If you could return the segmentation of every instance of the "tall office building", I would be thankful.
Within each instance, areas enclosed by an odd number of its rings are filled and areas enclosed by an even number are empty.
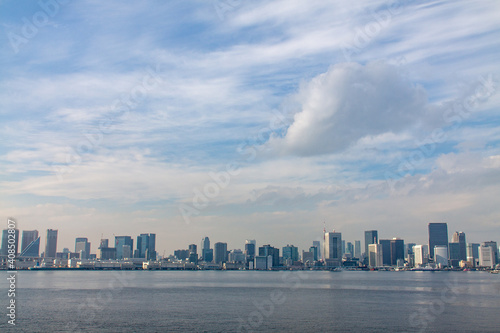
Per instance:
[[[395,266],[396,265],[401,266],[397,263],[401,261],[404,262],[405,254],[405,252],[404,239],[394,238],[391,240],[391,265]]]
[[[345,253],[350,255],[350,257],[354,257],[354,246],[351,242],[347,242],[346,244],[346,248]]]
[[[428,246],[426,245],[416,245],[413,247],[414,257],[414,262],[416,267],[421,266],[425,266],[426,263],[427,265],[428,259]]]
[[[227,247],[227,243],[219,242],[218,242],[214,244],[214,262],[217,263],[222,263],[227,262],[228,258]]]
[[[466,240],[466,236],[464,232],[458,232],[458,231],[453,234],[452,238],[452,242],[460,244],[459,245],[459,255],[458,257],[459,261],[462,260],[466,261],[467,259],[466,247],[467,245]]]
[[[2,239],[1,254],[6,256],[10,253],[8,253],[9,246],[8,248],[9,242],[9,229],[5,229],[4,231],[3,229]],[[14,246],[16,256],[18,253],[19,235],[19,231],[18,229],[14,229],[14,236],[15,234],[14,242],[15,248]]]
[[[471,263],[474,267],[478,264],[479,254],[479,250],[480,244],[474,243],[468,243],[467,246],[467,261]]]
[[[484,244],[479,247],[479,266],[481,267],[485,267],[494,268],[495,264],[494,249],[490,246],[485,246]]]
[[[247,240],[249,239],[245,240],[245,254],[247,262],[253,262],[256,254],[256,241],[254,240]]]
[[[188,247],[190,254],[197,254],[197,245],[195,244],[190,244]]]
[[[315,260],[321,260],[322,258],[322,253],[321,248],[320,241],[313,241],[313,247],[317,248],[316,249],[317,257]]]
[[[456,242],[451,242],[448,244],[449,254],[449,260],[450,266],[455,267],[459,267],[459,264],[462,259],[461,258],[460,243]]]
[[[439,266],[443,267],[447,267],[449,266],[448,255],[448,246],[446,245],[436,245],[434,248],[434,263]]]
[[[23,252],[29,244],[36,240],[39,236],[38,230],[28,231],[24,230],[22,233],[21,252]]]
[[[288,245],[286,246],[282,248],[283,253],[282,251],[283,260],[291,260],[292,262],[297,261],[299,260],[298,249],[298,248],[292,245]]]
[[[40,237],[36,237],[38,238],[34,240],[26,246],[26,248],[21,252],[20,257],[39,257],[40,239]]]
[[[488,241],[483,243],[483,246],[488,246],[492,247],[493,251],[494,258],[494,262],[495,264],[499,264],[500,263],[499,258],[499,256],[497,242],[493,241]]]
[[[379,267],[383,265],[383,254],[382,245],[380,244],[369,244],[368,251],[368,265],[371,267]]]
[[[326,232],[324,235],[324,259],[327,267],[338,267],[342,265],[342,240],[341,233],[333,231],[334,232]]]
[[[376,230],[367,230],[369,231],[365,231],[365,255],[367,258],[368,254],[368,245],[371,244],[378,244],[378,231]]]
[[[132,253],[131,254],[133,247],[133,239],[129,236],[115,236],[116,260],[117,259],[119,259],[130,258]]]
[[[90,256],[90,249],[91,245],[87,238],[76,238],[75,243],[75,253],[76,253],[80,255],[80,259],[88,259]]]
[[[134,254],[134,258],[143,258],[147,260],[156,260],[156,252],[155,248],[156,242],[156,234],[151,233],[149,234],[145,233],[141,234],[137,237],[137,245],[136,243],[137,248]]]
[[[428,223],[429,245],[429,256],[434,259],[434,248],[437,246],[444,246],[448,247],[448,232],[447,223]]]
[[[278,267],[279,265],[279,249],[275,248],[268,244],[269,245],[264,245],[261,247],[259,247],[259,257],[266,257],[271,256],[272,267]],[[268,267],[269,269],[269,264]]]
[[[380,238],[379,243],[381,246],[382,260],[382,264],[378,265],[381,266],[390,266],[391,264],[391,240],[387,239],[381,239]]]
[[[361,257],[361,249],[360,240],[355,240],[354,249],[354,257],[359,258]]]
[[[56,258],[56,257],[58,230],[48,229],[47,232],[46,242],[45,251],[45,257],[48,258]]]
[[[201,252],[202,260],[206,262],[211,262],[213,259],[213,251],[211,251],[210,246],[210,242],[209,237],[204,237],[201,242]]]

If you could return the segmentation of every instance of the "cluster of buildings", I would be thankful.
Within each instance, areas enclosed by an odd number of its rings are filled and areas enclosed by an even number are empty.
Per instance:
[[[257,247],[256,240],[245,240],[244,250],[238,249],[228,250],[227,243],[217,242],[211,248],[210,237],[203,237],[200,246],[191,243],[186,249],[179,249],[169,256],[159,256],[156,250],[156,235],[152,233],[137,236],[134,249],[134,239],[130,236],[115,236],[114,243],[111,247],[108,239],[102,239],[95,254],[91,253],[91,245],[87,238],[76,238],[74,253],[66,248],[61,252],[57,252],[57,230],[47,229],[45,251],[40,254],[40,237],[37,230],[22,232],[21,248],[18,250],[19,230],[16,230],[16,240],[15,247],[17,268],[44,269],[76,268],[85,269],[237,269],[260,270],[291,269],[324,269],[333,270],[341,268],[356,269],[405,269],[409,270],[444,269],[498,269],[499,262],[499,249],[496,242],[488,241],[481,244],[475,243],[467,243],[465,233],[456,231],[449,240],[447,223],[428,223],[429,243],[425,244],[405,243],[402,238],[379,239],[378,230],[368,230],[364,232],[364,248],[361,248],[361,239],[350,242],[343,241],[341,232],[323,232],[323,242],[314,241],[310,247],[300,253],[298,247],[288,244],[280,249],[269,244]],[[2,246],[0,250],[0,268],[7,268],[8,230],[4,230],[2,236]]]

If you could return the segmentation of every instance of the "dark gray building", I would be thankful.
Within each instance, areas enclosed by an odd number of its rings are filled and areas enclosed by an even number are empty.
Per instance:
[[[428,223],[429,245],[429,254],[430,258],[434,258],[434,248],[436,245],[448,247],[448,234],[447,223]]]
[[[47,232],[45,251],[44,257],[48,258],[56,258],[56,257],[58,230],[48,229]]]

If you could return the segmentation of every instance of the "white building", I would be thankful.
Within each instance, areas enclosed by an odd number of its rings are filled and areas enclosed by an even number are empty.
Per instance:
[[[428,245],[416,245],[413,247],[414,255],[414,262],[415,266],[424,266],[427,264],[429,255],[428,252]]]
[[[482,267],[487,267],[494,268],[495,264],[494,259],[495,259],[493,247],[481,245],[479,248],[479,266]]]
[[[383,254],[382,245],[380,244],[369,244],[368,249],[369,255],[368,253],[369,265],[371,267],[378,267],[383,266]]]
[[[436,245],[434,248],[434,261],[437,266],[441,267],[445,267],[449,266],[448,261],[448,247],[446,246],[440,245]]]

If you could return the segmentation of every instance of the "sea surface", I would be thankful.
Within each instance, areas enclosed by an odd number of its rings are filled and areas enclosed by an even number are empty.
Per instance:
[[[16,327],[7,324],[8,287],[7,272],[3,271],[0,286],[2,317],[0,324],[0,332],[260,332],[500,332],[500,275],[483,272],[370,272],[352,271],[334,272],[312,271],[296,272],[242,271],[20,271],[17,276],[16,297]]]

